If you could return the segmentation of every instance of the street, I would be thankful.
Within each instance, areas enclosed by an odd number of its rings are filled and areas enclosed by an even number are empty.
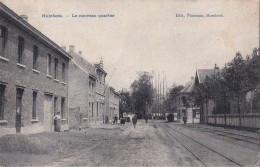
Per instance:
[[[147,124],[142,120],[138,120],[137,126],[135,130],[130,122],[124,126],[120,126],[121,131],[111,132],[113,135],[100,142],[92,147],[84,148],[78,155],[47,164],[47,166],[242,166],[255,165],[258,163],[259,151],[259,138],[257,133],[253,133],[249,141],[236,139],[229,136],[220,135],[207,131],[201,132],[198,126],[186,126],[174,123],[165,123],[161,121],[151,121]]]

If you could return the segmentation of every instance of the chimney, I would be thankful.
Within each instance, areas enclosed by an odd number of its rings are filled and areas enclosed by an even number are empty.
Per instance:
[[[63,46],[60,47],[65,51],[66,51],[66,46],[63,45]]]
[[[21,18],[27,22],[28,22],[28,16],[26,15],[20,15]]]
[[[74,52],[75,46],[73,45],[69,45],[69,52]]]
[[[101,58],[100,62],[100,66],[103,70],[103,59]]]
[[[218,68],[216,64],[215,63],[214,70],[214,75],[216,75],[219,71],[219,66]]]
[[[82,51],[79,51],[79,55],[82,56]]]

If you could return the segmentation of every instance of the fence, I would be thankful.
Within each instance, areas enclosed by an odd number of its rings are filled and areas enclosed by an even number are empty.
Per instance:
[[[225,114],[215,114],[217,115],[212,115],[208,116],[208,124],[222,125],[225,126],[236,127],[240,127],[240,123],[239,114],[227,114],[225,118]],[[260,113],[243,113],[245,114],[241,114],[241,127],[244,128],[259,129],[260,127]]]

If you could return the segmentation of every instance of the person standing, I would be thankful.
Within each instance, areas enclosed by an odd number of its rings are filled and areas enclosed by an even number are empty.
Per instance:
[[[187,119],[187,116],[185,114],[183,117],[183,121],[186,126]]]
[[[61,122],[61,118],[60,113],[59,111],[55,116],[54,119],[54,131],[56,132],[60,132],[60,130],[61,124],[60,126]]]
[[[134,128],[135,128],[137,121],[137,119],[136,114],[132,119],[133,124]]]

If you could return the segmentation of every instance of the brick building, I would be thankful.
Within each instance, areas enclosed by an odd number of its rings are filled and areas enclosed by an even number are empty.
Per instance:
[[[71,45],[68,52],[72,57],[72,61],[70,62],[69,75],[69,107],[70,105],[69,112],[70,118],[69,122],[70,128],[79,128],[80,126],[85,127],[93,123],[103,123],[104,119],[105,101],[105,95],[104,93],[106,85],[105,82],[105,78],[107,74],[103,68],[103,61],[101,60],[99,64],[94,64],[90,63],[82,57],[82,52],[76,53],[75,50],[75,46]]]
[[[0,2],[0,130],[6,129],[12,132],[29,132],[33,131],[37,132],[44,131],[53,131],[54,127],[53,122],[54,115],[59,111],[62,117],[62,124],[65,125],[68,123],[68,67],[71,56],[51,40],[32,26],[27,22],[28,18],[24,16],[21,17]]]

